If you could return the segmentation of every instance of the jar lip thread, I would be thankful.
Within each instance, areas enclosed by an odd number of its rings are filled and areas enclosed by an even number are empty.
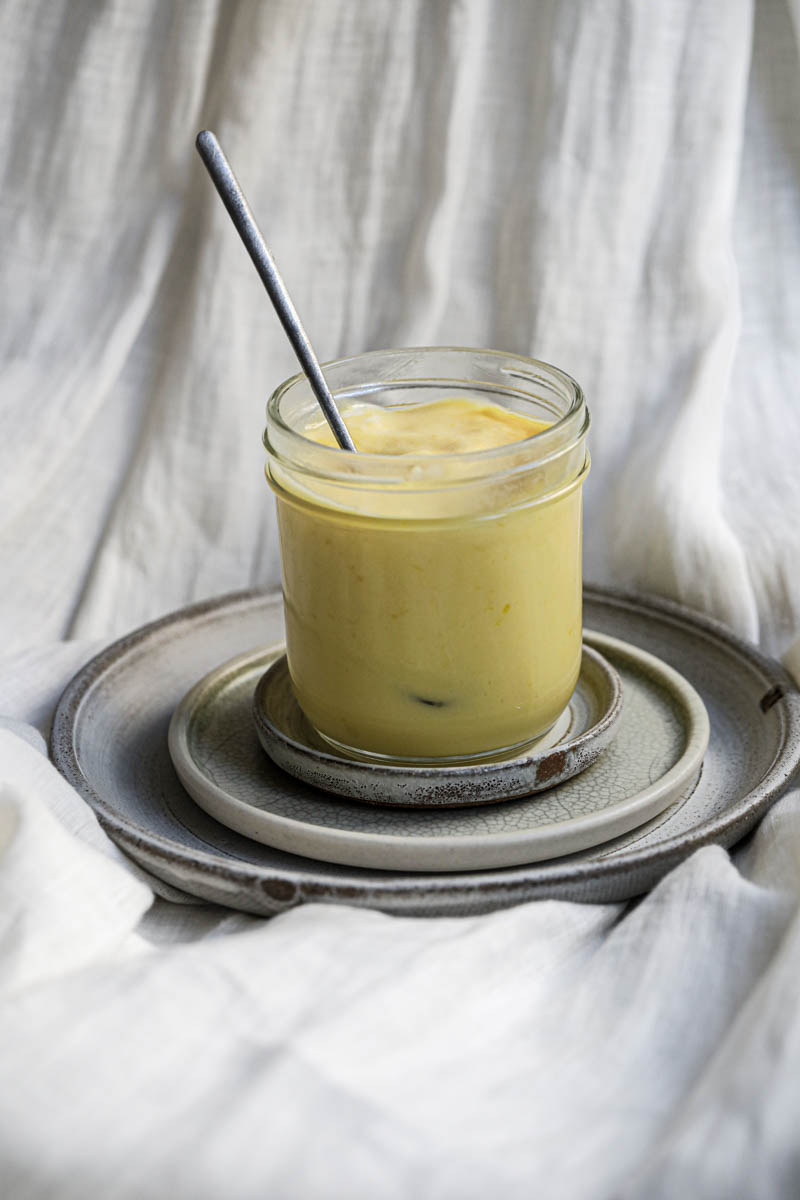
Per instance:
[[[273,475],[267,465],[266,474],[268,483],[278,499],[295,507],[318,514],[322,513],[334,520],[346,519],[352,523],[374,524],[376,517],[374,513],[356,511],[345,504],[338,506],[329,495],[323,502],[312,494],[307,495],[289,488]],[[582,486],[591,469],[591,458],[587,452],[577,473],[553,489],[504,509],[501,513],[490,511],[469,514],[471,521],[489,520],[518,510],[539,507],[561,500]],[[411,516],[404,513],[393,517],[381,514],[380,519],[382,526],[395,524],[404,528],[415,522],[429,526],[433,523],[440,525],[457,525],[463,523],[464,513],[430,516]],[[458,481],[463,484],[474,484],[474,479]]]

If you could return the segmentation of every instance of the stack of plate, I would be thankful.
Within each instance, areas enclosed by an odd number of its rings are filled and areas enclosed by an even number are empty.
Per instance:
[[[671,604],[587,588],[584,613],[587,629],[580,681],[567,714],[548,739],[518,757],[472,766],[437,768],[366,765],[337,755],[312,733],[294,700],[283,656],[281,598],[250,592],[195,606],[138,631],[97,656],[69,685],[56,712],[50,750],[59,769],[88,801],[119,846],[161,880],[186,892],[248,911],[270,914],[307,900],[358,904],[406,914],[478,913],[543,896],[607,902],[639,894],[700,845],[714,842],[728,847],[743,836],[785,788],[800,759],[800,693],[780,667],[712,622]]]

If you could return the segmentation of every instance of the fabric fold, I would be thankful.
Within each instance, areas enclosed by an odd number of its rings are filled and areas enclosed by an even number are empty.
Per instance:
[[[78,800],[64,780],[38,751],[14,735],[0,729],[0,991],[15,992],[47,980],[58,980],[99,959],[132,949],[131,934],[154,898],[150,890],[121,864],[119,853],[108,842],[106,853],[69,833],[50,809]],[[93,841],[108,840],[97,828]],[[87,824],[94,820],[87,812]]]

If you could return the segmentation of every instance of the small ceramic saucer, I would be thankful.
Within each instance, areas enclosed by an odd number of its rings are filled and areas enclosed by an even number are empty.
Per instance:
[[[289,774],[317,788],[363,802],[408,807],[442,808],[492,803],[528,795],[555,785],[587,768],[610,743],[622,710],[622,692],[618,673],[594,650],[584,647],[578,684],[568,707],[548,733],[523,751],[472,764],[425,766],[368,763],[339,753],[317,734],[296,702],[285,655],[272,662],[257,684],[253,698],[253,714],[259,741],[272,760]],[[194,710],[210,702],[210,697],[221,697],[220,678],[213,673],[202,682],[192,701]],[[238,668],[251,681],[258,657],[240,659]],[[237,688],[233,663],[221,669],[230,693]]]
[[[613,663],[621,676],[626,699],[617,736],[605,754],[584,772],[538,795],[487,806],[416,810],[361,804],[312,789],[281,771],[262,753],[251,727],[252,694],[270,653],[243,655],[199,682],[177,707],[169,727],[169,752],[181,782],[202,809],[232,830],[276,849],[316,860],[384,871],[453,872],[515,866],[573,853],[612,839],[652,819],[676,800],[689,796],[696,785],[709,735],[709,721],[701,698],[681,675],[652,655],[610,637],[586,636]]]

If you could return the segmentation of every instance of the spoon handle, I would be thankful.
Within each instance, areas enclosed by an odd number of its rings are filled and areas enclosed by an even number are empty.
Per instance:
[[[339,446],[353,452],[356,448],[342,419],[305,331],[272,256],[256,223],[240,186],[236,179],[215,135],[209,130],[199,132],[196,141],[196,147],[213,182],[252,260]]]

